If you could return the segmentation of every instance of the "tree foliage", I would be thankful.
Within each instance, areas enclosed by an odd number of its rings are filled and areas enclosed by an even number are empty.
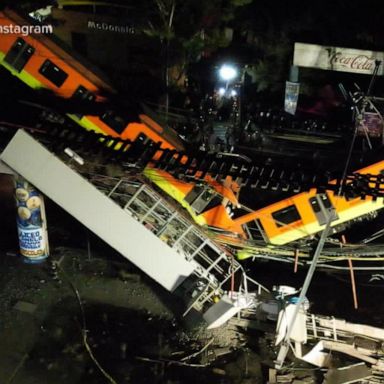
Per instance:
[[[384,9],[381,2],[376,0],[369,0],[364,3],[357,0],[344,1],[340,0],[317,2],[304,2],[300,0],[281,1],[277,0],[255,0],[239,8],[233,25],[242,35],[246,36],[248,49],[252,48],[254,53],[249,70],[252,77],[255,82],[255,88],[259,91],[284,92],[284,83],[288,78],[290,65],[293,59],[294,42],[300,42],[363,49],[384,50],[384,44],[383,33],[380,20],[384,18]]]
[[[221,47],[227,46],[230,42],[225,36],[224,30],[230,21],[234,19],[236,10],[241,7],[253,1],[250,0],[150,0],[153,5],[152,11],[148,15],[148,26],[144,31],[147,35],[158,38],[162,42],[167,58],[167,66],[174,66],[180,69],[179,77],[187,70],[188,65],[200,59],[202,54],[213,51]]]

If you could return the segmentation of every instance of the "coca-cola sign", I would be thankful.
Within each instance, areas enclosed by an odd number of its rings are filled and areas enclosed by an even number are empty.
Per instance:
[[[318,68],[320,69],[340,71],[367,74],[372,74],[375,68],[376,64],[379,64],[378,74],[383,75],[383,66],[384,53],[382,52],[368,51],[346,48],[321,46],[319,45],[300,43],[295,43],[294,58],[294,65],[304,67]]]

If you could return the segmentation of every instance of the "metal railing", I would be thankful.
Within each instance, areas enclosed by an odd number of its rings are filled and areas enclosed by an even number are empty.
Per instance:
[[[204,282],[194,295],[192,302],[184,313],[186,314],[193,308],[197,310],[204,310],[204,304],[212,300],[215,295],[220,296],[224,291],[226,283],[237,273],[242,273],[241,266],[229,251],[212,240],[207,233],[196,225],[175,206],[167,200],[148,183],[138,177],[119,178],[107,176],[102,174],[82,173],[90,182],[112,200],[171,248],[175,250],[195,266],[194,273],[200,282]],[[258,292],[267,289],[256,282]]]

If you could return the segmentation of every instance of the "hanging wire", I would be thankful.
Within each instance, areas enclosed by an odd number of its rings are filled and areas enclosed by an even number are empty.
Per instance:
[[[374,82],[376,78],[378,71],[379,67],[381,63],[380,61],[376,61],[374,70],[371,79],[366,95],[362,95],[362,96],[358,101],[354,101],[355,119],[355,127],[354,132],[349,148],[347,157],[342,176],[338,192],[338,196],[341,196],[342,194],[345,182],[353,151],[354,146],[358,131],[359,126],[363,120],[363,115],[365,111],[368,101],[367,97],[369,96],[372,90]],[[362,107],[360,111],[357,106],[357,105],[362,99]],[[367,138],[369,140],[368,135]],[[344,87],[341,88],[344,89]]]
[[[81,316],[81,324],[82,328],[81,330],[83,343],[90,357],[96,366],[109,382],[113,384],[118,384],[105,370],[98,361],[94,355],[87,338],[88,332],[86,322],[86,318],[83,304],[78,290],[67,274],[58,262],[54,262],[66,281],[69,285],[73,291],[75,295],[80,308]]]

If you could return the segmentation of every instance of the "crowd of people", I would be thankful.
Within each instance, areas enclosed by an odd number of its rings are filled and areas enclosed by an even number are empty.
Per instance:
[[[300,111],[294,116],[287,113],[282,108],[265,105],[250,103],[242,106],[240,111],[240,104],[236,96],[223,100],[214,95],[207,95],[198,102],[188,104],[188,116],[183,122],[175,124],[175,129],[189,142],[197,145],[204,149],[213,149],[218,148],[223,151],[231,151],[236,144],[247,145],[253,145],[259,142],[262,135],[281,132],[288,133],[322,135],[346,135],[352,132],[354,127],[352,120],[330,119],[313,115]]]

